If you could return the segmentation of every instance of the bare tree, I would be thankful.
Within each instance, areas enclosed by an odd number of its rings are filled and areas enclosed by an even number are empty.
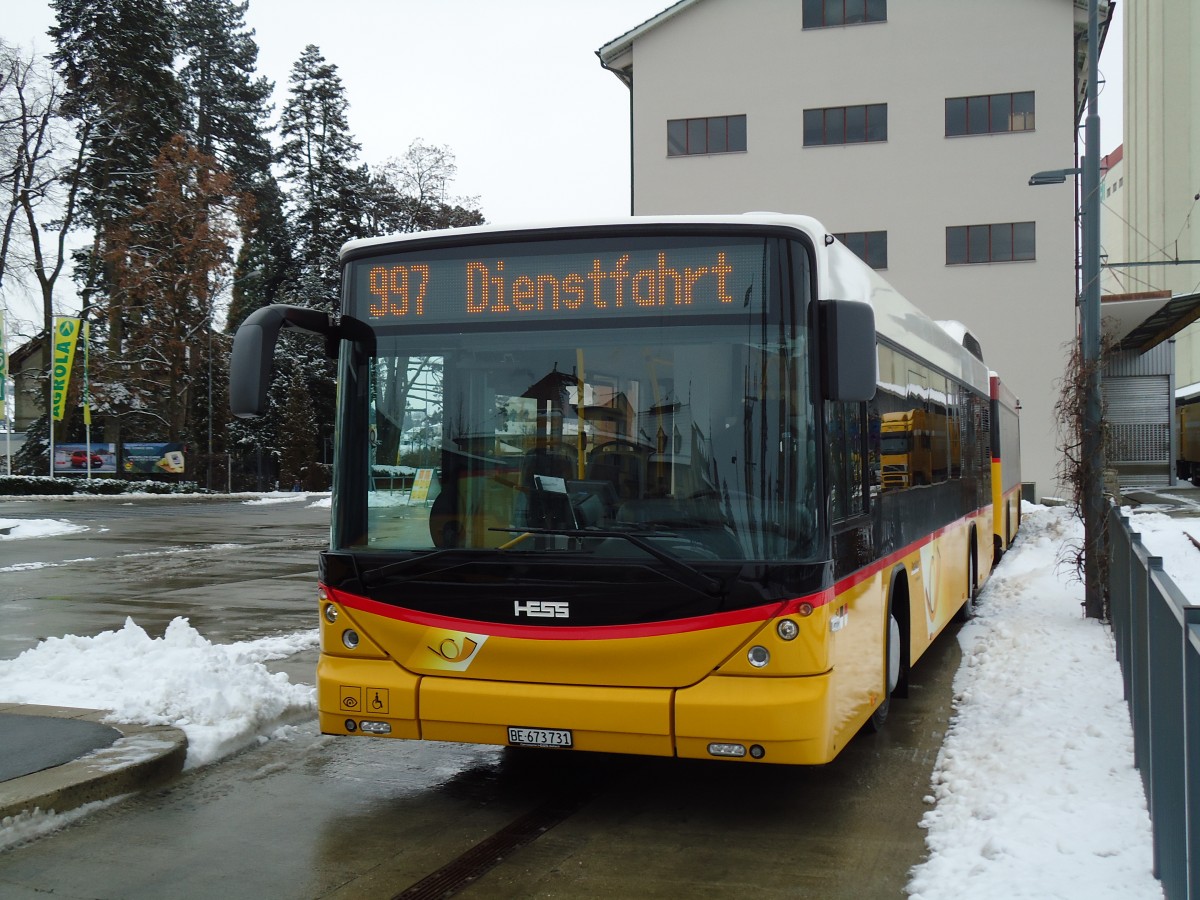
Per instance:
[[[33,56],[23,54],[19,48],[0,42],[0,184],[3,188],[3,231],[0,235],[0,286],[31,273],[38,283],[42,315],[41,332],[49,336],[53,328],[55,287],[68,259],[67,240],[77,217],[80,180],[83,162],[82,144],[72,143],[65,121],[58,115],[61,89],[53,73]],[[50,410],[52,386],[48,378],[46,408]]]
[[[457,176],[456,154],[447,146],[426,144],[420,137],[410,144],[403,157],[391,157],[380,168],[380,174],[403,195],[427,206],[460,206],[470,210],[476,208],[478,204],[476,197],[447,197],[447,187]]]

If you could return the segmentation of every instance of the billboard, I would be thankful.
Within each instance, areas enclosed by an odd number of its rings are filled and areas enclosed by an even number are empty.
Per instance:
[[[64,474],[87,475],[89,470],[89,452],[88,445],[81,443],[55,444],[54,451],[54,474]],[[115,445],[111,443],[92,443],[90,449],[90,474],[114,474],[118,473]]]
[[[185,470],[184,444],[177,442],[122,443],[122,471],[126,474],[183,474]]]

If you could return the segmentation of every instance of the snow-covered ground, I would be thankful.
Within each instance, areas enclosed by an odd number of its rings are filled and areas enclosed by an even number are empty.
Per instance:
[[[1024,505],[1021,535],[980,594],[976,617],[958,632],[964,661],[954,679],[955,713],[935,767],[923,827],[927,829],[928,859],[913,871],[908,891],[915,900],[998,898],[1062,898],[1132,900],[1164,896],[1152,873],[1152,833],[1140,776],[1133,765],[1133,736],[1110,628],[1082,616],[1083,587],[1060,562],[1063,545],[1082,543],[1082,527],[1066,509]],[[1200,554],[1193,549],[1193,560],[1180,556],[1168,569],[1200,568]],[[1154,521],[1168,538],[1173,520],[1156,514]],[[1152,548],[1160,534],[1146,535]]]
[[[949,898],[1121,898],[1162,898],[1161,888],[1151,873],[1151,829],[1140,778],[1133,766],[1132,733],[1109,628],[1082,616],[1082,587],[1060,561],[1063,546],[1081,541],[1081,528],[1065,509],[1025,504],[1021,536],[981,593],[977,616],[958,632],[964,660],[954,680],[955,714],[935,768],[922,827],[927,829],[928,859],[912,871],[909,891],[914,900]],[[213,645],[184,619],[175,619],[161,638],[153,638],[130,619],[121,630],[88,637],[51,638],[13,660],[0,661],[0,701],[61,704],[114,710],[115,720],[176,725],[189,734],[189,766],[203,765],[273,734],[284,719],[313,710],[314,688],[269,672],[263,664],[316,646],[316,630],[229,645]],[[1172,518],[1150,506],[1133,514],[1144,541],[1188,596],[1200,596],[1200,552],[1186,535],[1200,536],[1200,517]],[[34,536],[72,525],[21,522],[8,539]],[[302,493],[257,499],[281,503],[306,501]]]
[[[223,645],[210,643],[182,617],[171,621],[161,638],[153,638],[130,618],[120,630],[103,632],[93,637],[53,637],[9,661],[0,661],[0,701],[112,710],[110,721],[177,726],[188,734],[187,768],[204,765],[269,735],[285,718],[315,710],[315,687],[291,683],[285,673],[270,673],[264,664],[318,646],[317,630]]]

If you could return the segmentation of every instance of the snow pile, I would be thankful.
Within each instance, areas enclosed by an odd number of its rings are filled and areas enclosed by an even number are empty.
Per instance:
[[[1200,517],[1172,517],[1159,512],[1143,508],[1132,511],[1130,519],[1131,529],[1140,533],[1142,542],[1152,554],[1162,557],[1164,569],[1184,594],[1190,598],[1200,598],[1200,550],[1191,538],[1200,541]]]
[[[980,595],[977,616],[958,633],[964,660],[954,680],[956,712],[933,773],[932,808],[923,818],[930,858],[912,871],[909,890],[913,900],[948,898],[1115,898],[1162,898],[1161,888],[1152,875],[1151,829],[1140,777],[1134,767],[1132,731],[1109,627],[1082,617],[1083,587],[1057,560],[1063,542],[1081,542],[1082,528],[1066,509],[1025,505],[1021,536]]]
[[[60,535],[80,532],[88,530],[87,526],[79,525],[60,520],[50,519],[10,519],[0,518],[0,541],[25,539]]]
[[[307,504],[307,508],[331,508],[331,493],[313,494],[301,491],[274,491],[250,496],[250,498],[243,501],[243,505],[269,506],[293,503],[300,503],[308,501],[313,497],[318,498]]]
[[[263,494],[243,501],[243,505],[275,505],[283,503],[292,503],[307,501],[308,495],[304,492],[300,491],[288,492],[280,492],[276,491]]]
[[[203,765],[255,742],[260,734],[273,730],[285,716],[315,711],[315,689],[309,685],[292,685],[285,673],[270,673],[262,662],[282,658],[318,646],[317,630],[225,645],[213,644],[200,635],[184,617],[171,621],[162,638],[152,638],[130,618],[120,631],[107,631],[93,637],[68,636],[48,639],[10,661],[0,661],[0,701],[69,706],[112,710],[111,721],[176,726],[188,734],[187,768]]]

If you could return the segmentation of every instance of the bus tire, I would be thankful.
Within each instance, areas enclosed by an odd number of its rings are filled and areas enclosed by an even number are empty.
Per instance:
[[[955,614],[954,621],[960,623],[965,623],[974,616],[977,591],[978,574],[974,535],[971,537],[971,549],[968,555],[968,572],[967,597],[962,605]]]
[[[903,667],[902,650],[902,636],[899,623],[892,610],[892,604],[889,602],[888,625],[885,634],[885,677],[886,693],[882,701],[869,718],[866,724],[869,732],[876,733],[882,730],[890,712],[890,704],[893,694],[901,682],[901,672]]]

